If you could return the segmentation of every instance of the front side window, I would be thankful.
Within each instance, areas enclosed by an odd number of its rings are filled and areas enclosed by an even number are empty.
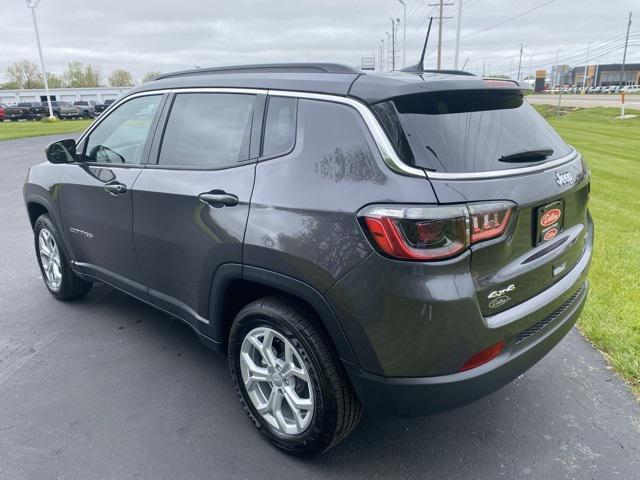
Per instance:
[[[207,168],[222,168],[232,166],[249,158],[249,148],[254,107],[256,96],[251,94],[195,93],[176,94],[164,133],[158,163],[163,166]]]
[[[140,164],[145,143],[162,95],[151,95],[135,98],[126,102],[110,113],[91,133],[86,143],[84,160],[90,162],[114,164]]]
[[[295,142],[296,130],[296,121],[297,99],[288,97],[278,97],[274,96],[269,98],[267,114],[265,125],[262,156],[266,157],[270,157],[287,153],[293,148]]]

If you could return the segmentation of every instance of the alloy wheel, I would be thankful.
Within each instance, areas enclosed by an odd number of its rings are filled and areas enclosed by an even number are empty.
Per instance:
[[[62,270],[59,250],[55,239],[50,231],[46,228],[42,228],[39,233],[38,238],[38,246],[41,263],[47,285],[53,290],[59,290],[62,280]]]
[[[267,327],[259,327],[250,331],[243,340],[240,351],[240,363],[242,378],[248,395],[255,409],[270,426],[280,433],[291,435],[297,435],[303,432],[310,424],[313,416],[314,404],[313,390],[308,370],[303,361],[300,354],[287,338],[275,330]]]

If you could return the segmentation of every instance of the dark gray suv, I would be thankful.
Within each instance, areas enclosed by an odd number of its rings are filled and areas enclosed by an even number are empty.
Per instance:
[[[164,75],[135,89],[111,106],[78,140],[62,140],[47,147],[48,162],[31,168],[23,190],[45,285],[53,296],[64,301],[86,295],[95,281],[104,282],[186,322],[208,346],[227,353],[232,378],[241,404],[254,425],[282,450],[297,454],[319,453],[338,443],[357,426],[363,406],[403,416],[417,416],[462,405],[500,388],[535,364],[572,328],[585,302],[594,228],[588,211],[589,169],[577,151],[565,143],[524,99],[522,86],[515,81],[484,79],[462,72],[436,72],[371,74],[332,64],[280,64],[193,70]]]

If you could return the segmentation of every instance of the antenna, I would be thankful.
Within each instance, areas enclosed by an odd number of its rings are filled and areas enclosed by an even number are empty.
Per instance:
[[[403,68],[401,71],[408,72],[417,72],[422,73],[424,70],[424,60],[426,52],[426,48],[428,43],[429,38],[432,24],[433,21],[433,17],[430,17],[429,22],[428,29],[421,55],[419,62],[417,64]]]

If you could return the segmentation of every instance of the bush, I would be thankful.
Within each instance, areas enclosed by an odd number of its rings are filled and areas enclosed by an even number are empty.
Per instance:
[[[41,119],[41,122],[46,123],[55,123],[60,121],[57,117],[53,116],[55,117],[45,117]]]

